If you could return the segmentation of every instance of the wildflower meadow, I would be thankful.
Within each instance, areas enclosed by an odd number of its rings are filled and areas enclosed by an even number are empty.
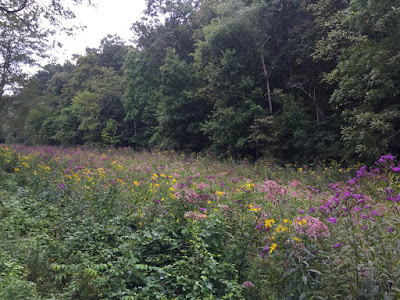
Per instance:
[[[376,159],[376,163],[368,166],[356,165],[345,168],[334,162],[316,161],[309,166],[278,165],[262,160],[251,162],[245,160],[223,159],[209,155],[168,151],[136,152],[129,148],[109,149],[0,145],[0,299],[123,299],[175,300],[186,299],[386,299],[400,300],[400,166],[395,157],[389,154]]]

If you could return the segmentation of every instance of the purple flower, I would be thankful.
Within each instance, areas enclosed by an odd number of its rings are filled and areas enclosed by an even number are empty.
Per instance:
[[[340,247],[341,245],[342,247],[342,243],[337,243],[333,246],[336,248]]]
[[[375,211],[371,211],[370,214],[371,215],[378,216],[382,216],[382,214]]]
[[[389,154],[388,155],[382,156],[376,163],[376,164],[380,164],[390,161],[394,161],[395,157],[393,155]]]
[[[340,198],[335,197],[331,198],[333,199],[336,205],[338,205],[340,201]]]
[[[64,189],[65,185],[64,187],[64,184],[60,184],[59,187],[62,189]]]
[[[392,228],[387,228],[385,229],[389,232],[394,232],[394,229]]]
[[[390,188],[387,188],[386,191],[386,193],[390,194],[394,193],[394,190]]]
[[[391,169],[395,172],[400,172],[400,166],[396,167],[391,167]]]
[[[332,223],[336,223],[336,217],[332,217],[334,218],[328,218],[328,221]]]
[[[400,200],[400,194],[396,195],[398,196],[392,197],[387,197],[387,200],[395,202],[399,202]]]
[[[362,166],[358,172],[357,171],[357,176],[358,178],[364,175],[365,172],[367,168],[367,166],[363,166],[363,168]]]
[[[354,178],[350,180],[347,182],[349,185],[351,185],[355,184],[356,178]]]
[[[315,211],[315,209],[312,205],[309,209],[310,214],[311,213]]]

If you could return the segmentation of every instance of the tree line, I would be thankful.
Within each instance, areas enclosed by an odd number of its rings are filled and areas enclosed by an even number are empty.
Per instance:
[[[170,148],[187,151],[211,151],[222,155],[259,157],[265,156],[281,161],[305,162],[319,157],[325,159],[370,161],[384,153],[400,153],[400,0],[147,0],[143,18],[132,26],[136,46],[129,46],[117,36],[105,36],[98,48],[87,48],[85,55],[75,57],[74,63],[50,64],[22,83],[14,94],[2,94],[0,104],[0,141],[11,143],[66,145],[88,144],[93,145],[130,146],[136,149],[157,148]]]

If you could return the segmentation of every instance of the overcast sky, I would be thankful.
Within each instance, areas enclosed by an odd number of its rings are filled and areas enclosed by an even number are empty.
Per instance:
[[[109,34],[117,34],[122,38],[127,41],[132,38],[133,35],[130,29],[133,23],[139,20],[145,7],[145,0],[97,0],[97,7],[90,7],[83,5],[77,6],[75,10],[77,17],[74,21],[77,24],[83,25],[87,27],[83,32],[77,32],[74,37],[60,36],[59,40],[63,45],[62,49],[54,50],[59,63],[63,63],[67,59],[71,59],[72,54],[84,54],[86,47],[96,48],[100,45],[100,41]]]

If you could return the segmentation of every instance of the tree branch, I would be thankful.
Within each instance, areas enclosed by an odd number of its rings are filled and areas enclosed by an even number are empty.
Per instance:
[[[2,11],[9,14],[15,14],[21,11],[26,8],[28,0],[24,0],[21,4],[20,7],[19,7],[15,9],[8,8],[4,6],[0,6],[0,11]]]

